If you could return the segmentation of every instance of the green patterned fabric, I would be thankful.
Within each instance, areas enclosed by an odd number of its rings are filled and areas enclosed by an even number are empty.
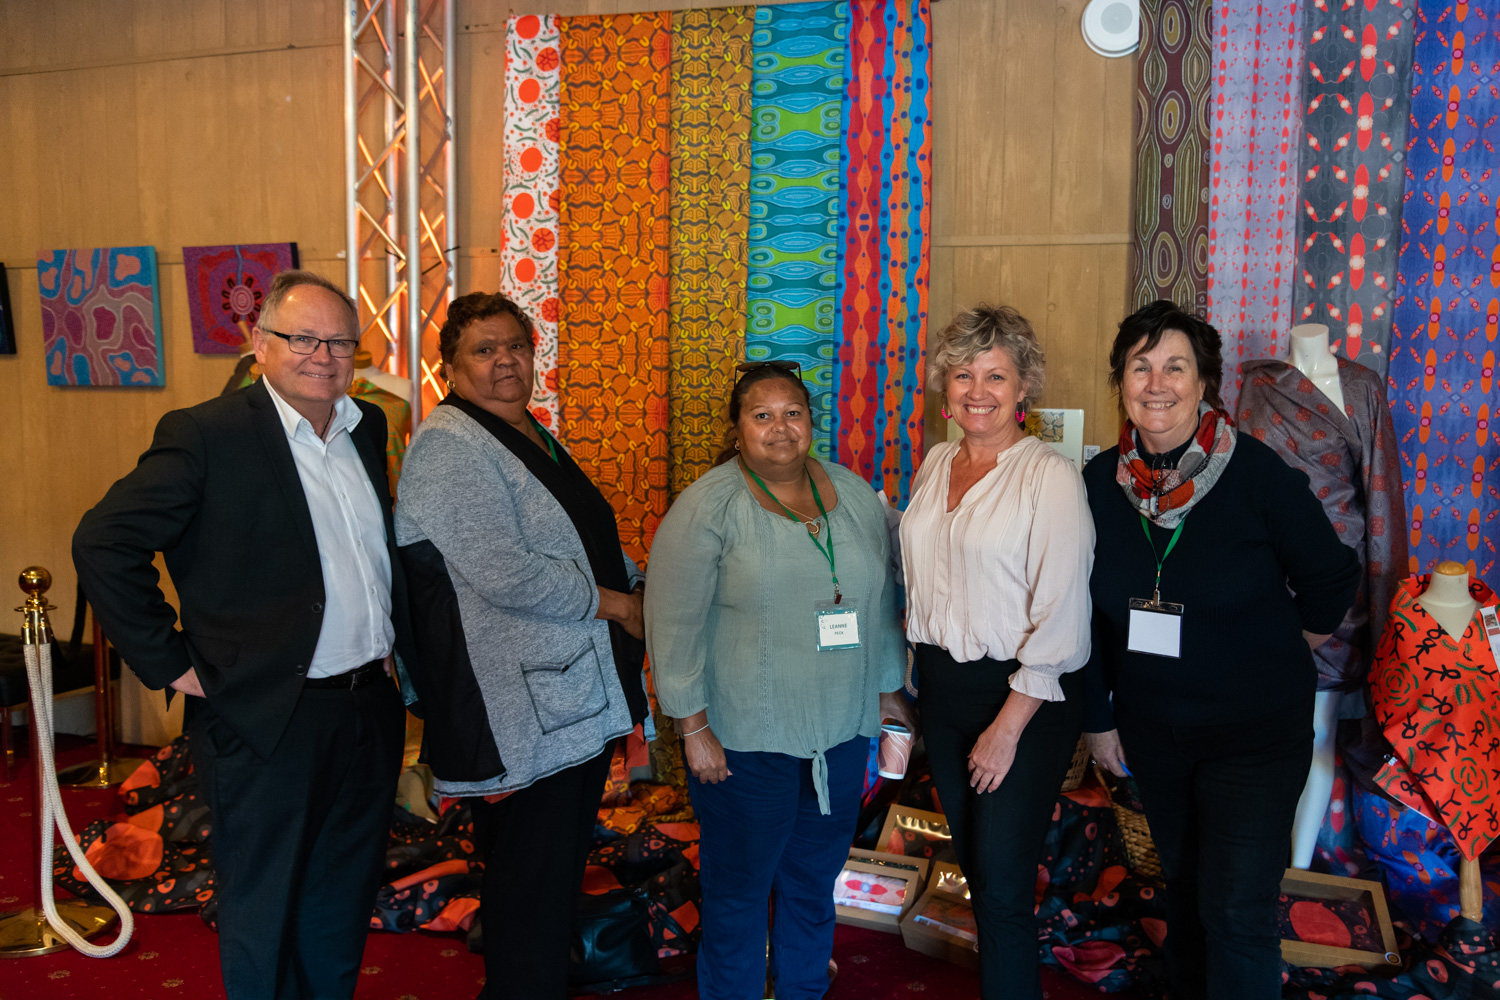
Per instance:
[[[1136,215],[1133,226],[1132,281],[1134,309],[1158,299],[1168,299],[1185,308],[1206,313],[1209,258],[1210,139],[1212,0],[1143,0],[1140,7],[1141,39],[1137,60]]]
[[[842,2],[819,2],[756,8],[753,59],[748,287],[747,360],[796,360],[812,397],[814,425],[813,455],[830,459],[834,407],[833,364],[836,347],[835,314],[842,102],[849,4]]]

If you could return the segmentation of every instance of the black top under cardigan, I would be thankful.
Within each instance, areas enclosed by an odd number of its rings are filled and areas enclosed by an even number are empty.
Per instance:
[[[1184,604],[1180,660],[1127,651],[1129,599],[1152,597],[1157,563],[1141,527],[1141,518],[1116,481],[1118,446],[1101,453],[1085,467],[1084,478],[1096,532],[1095,556],[1090,585],[1093,608],[1093,652],[1085,668],[1089,691],[1085,708],[1085,731],[1100,732],[1115,728],[1108,695],[1113,691],[1113,711],[1134,720],[1171,725],[1214,725],[1246,722],[1287,711],[1311,717],[1317,677],[1311,652],[1301,633],[1330,634],[1337,628],[1354,599],[1361,571],[1356,553],[1340,541],[1304,473],[1292,469],[1266,445],[1242,433],[1220,478],[1187,514],[1177,545],[1165,562],[1161,578],[1161,601]],[[1173,532],[1152,524],[1149,529],[1158,554],[1165,551]],[[1160,458],[1173,465],[1183,449]]]

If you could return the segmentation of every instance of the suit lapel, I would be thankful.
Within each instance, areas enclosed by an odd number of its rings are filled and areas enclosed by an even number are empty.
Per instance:
[[[294,521],[305,544],[316,554],[319,550],[308,504],[284,428],[262,379],[244,391],[252,412],[252,421],[265,448],[276,478],[285,496]]]
[[[360,406],[361,420],[350,435],[377,496],[381,500],[384,511],[389,512],[391,501],[385,463],[385,456],[382,450],[384,442],[376,444],[374,435],[369,433],[370,415],[360,404],[360,400],[354,400],[356,406]]]

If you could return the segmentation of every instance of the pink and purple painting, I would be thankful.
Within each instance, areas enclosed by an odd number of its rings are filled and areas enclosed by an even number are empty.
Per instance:
[[[39,252],[37,265],[48,385],[64,386],[163,386],[164,378],[157,263],[154,246],[88,249]]]
[[[294,243],[183,247],[184,267],[188,290],[194,352],[206,354],[238,354],[246,338],[238,323],[253,327],[259,318],[262,303],[275,273],[297,267],[297,249]]]

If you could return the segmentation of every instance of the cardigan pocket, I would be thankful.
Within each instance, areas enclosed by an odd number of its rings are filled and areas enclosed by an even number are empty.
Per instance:
[[[570,656],[554,662],[521,663],[521,668],[531,702],[543,733],[551,733],[593,718],[606,710],[609,704],[599,656],[593,640],[589,639]]]

